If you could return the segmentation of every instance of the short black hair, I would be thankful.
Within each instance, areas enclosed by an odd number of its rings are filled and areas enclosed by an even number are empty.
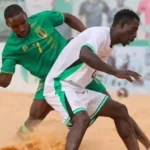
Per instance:
[[[13,4],[9,6],[5,9],[4,13],[4,17],[6,21],[7,19],[15,16],[16,15],[21,14],[19,13],[24,13],[24,11],[20,6],[16,4]]]
[[[121,21],[124,20],[129,20],[130,21],[134,19],[138,20],[140,23],[140,19],[138,15],[133,11],[129,9],[123,9],[119,11],[115,14],[113,22],[113,25],[115,25]]]

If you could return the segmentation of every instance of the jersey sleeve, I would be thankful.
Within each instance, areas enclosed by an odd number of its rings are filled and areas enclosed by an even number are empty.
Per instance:
[[[52,23],[53,26],[58,26],[64,23],[64,16],[61,12],[57,11],[47,11],[48,18],[49,18]]]
[[[106,37],[103,33],[99,32],[94,32],[94,34],[93,32],[91,36],[90,34],[89,40],[88,40],[82,45],[83,46],[81,47],[86,46],[92,51],[96,54],[98,55],[100,52],[101,48],[104,44],[106,40]]]
[[[14,59],[4,58],[3,57],[2,62],[1,72],[6,73],[14,74],[15,70],[16,62]]]

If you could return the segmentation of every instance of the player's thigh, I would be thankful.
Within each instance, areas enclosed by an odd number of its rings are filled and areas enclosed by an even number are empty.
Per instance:
[[[44,90],[44,86],[45,80],[40,80],[39,83],[36,93],[34,97],[34,100],[39,100],[37,101],[41,100],[39,101],[45,101],[45,98],[43,94]]]
[[[70,90],[72,91],[66,91],[64,92],[62,91],[55,95],[48,96],[47,94],[46,99],[46,100],[54,109],[55,110],[59,113],[63,120],[63,123],[68,126],[72,126],[72,120],[75,115],[81,112],[85,112],[87,107],[86,106],[83,102],[81,98],[80,99],[80,94],[75,92],[76,91]]]
[[[53,109],[46,101],[44,95],[43,97],[43,92],[44,88],[42,83],[41,85],[41,81],[38,88],[38,89],[35,95],[34,100],[32,103],[31,107],[30,108],[30,117],[40,119],[44,119],[49,112],[53,110]]]
[[[114,119],[116,118],[120,118],[124,117],[128,115],[128,113],[127,109],[125,105],[111,99],[110,98],[104,106],[99,113],[99,116],[109,117]]]

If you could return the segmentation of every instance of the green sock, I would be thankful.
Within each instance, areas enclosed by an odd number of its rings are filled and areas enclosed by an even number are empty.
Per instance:
[[[29,131],[24,123],[22,126],[22,129],[23,133],[29,133],[30,131],[30,129]]]

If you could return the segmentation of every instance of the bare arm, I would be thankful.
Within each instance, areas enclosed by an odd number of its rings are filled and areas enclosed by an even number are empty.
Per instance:
[[[6,88],[10,83],[12,79],[13,74],[4,73],[0,73],[0,86],[4,88]]]
[[[137,73],[133,71],[127,70],[117,70],[117,69],[112,67],[106,63],[101,60],[98,56],[91,51],[88,47],[84,46],[85,47],[82,47],[79,58],[89,66],[94,69],[97,70],[110,74],[122,79],[126,79],[131,82],[134,80],[130,77],[132,77],[136,80],[140,80],[140,78],[141,76]]]
[[[86,28],[84,24],[76,17],[68,13],[63,13],[64,17],[64,20],[67,25],[76,30],[80,32],[84,31]]]
[[[102,60],[95,54],[90,50],[89,49],[89,48],[85,46],[83,47],[82,48],[80,54],[80,59],[84,62],[89,66],[92,68],[95,68],[93,69],[97,70],[110,74],[115,76],[117,72],[117,70],[106,63]]]

